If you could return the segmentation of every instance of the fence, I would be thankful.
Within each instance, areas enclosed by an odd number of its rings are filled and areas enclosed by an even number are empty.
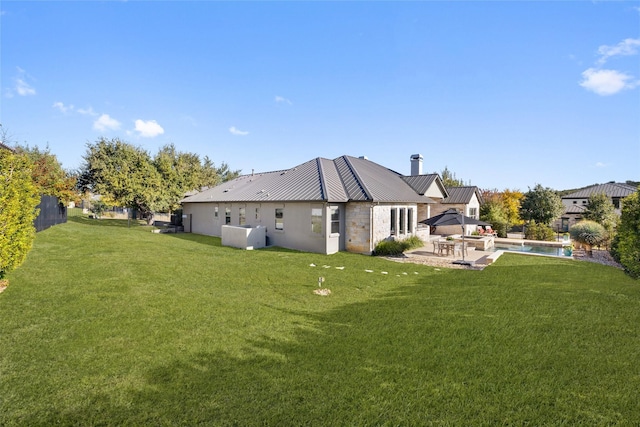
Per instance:
[[[42,231],[50,227],[58,224],[67,222],[67,208],[58,201],[57,197],[45,195],[42,195],[38,207],[40,210],[38,217],[33,221],[37,232]]]

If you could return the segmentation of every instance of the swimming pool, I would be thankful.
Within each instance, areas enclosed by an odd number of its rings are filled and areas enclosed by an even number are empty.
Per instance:
[[[527,253],[544,255],[555,256],[568,257],[572,257],[569,255],[565,255],[564,249],[562,247],[552,246],[548,246],[525,244],[521,245],[515,244],[511,244],[497,243],[492,249],[494,252],[499,250],[508,251]]]

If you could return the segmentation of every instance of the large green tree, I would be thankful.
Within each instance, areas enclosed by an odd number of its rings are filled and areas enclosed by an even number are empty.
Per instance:
[[[84,164],[79,176],[79,183],[82,190],[100,194],[113,204],[136,209],[151,223],[154,212],[173,211],[179,207],[179,202],[187,192],[218,184],[224,180],[238,175],[239,171],[230,171],[225,163],[219,169],[206,157],[203,165],[198,155],[178,151],[173,144],[162,147],[153,158],[147,151],[116,138],[111,140],[102,138],[94,144],[87,144],[87,152],[84,157]]]
[[[32,179],[32,164],[26,156],[0,148],[0,279],[3,279],[6,274],[17,267],[23,262],[32,246],[35,236],[34,221],[38,213],[37,206],[40,201],[38,190]]]
[[[557,218],[563,213],[564,209],[560,196],[553,190],[547,187],[543,187],[538,183],[534,188],[525,193],[520,202],[520,217],[526,221],[534,221],[539,224],[549,225],[553,220]]]
[[[615,259],[619,261],[628,273],[633,277],[640,278],[640,187],[636,192],[624,199],[621,212],[620,222],[618,226],[617,233],[613,243],[612,253]]]

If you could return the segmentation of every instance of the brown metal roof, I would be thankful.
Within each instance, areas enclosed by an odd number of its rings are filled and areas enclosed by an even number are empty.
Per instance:
[[[588,198],[593,195],[603,193],[612,198],[624,198],[636,192],[636,188],[624,183],[607,183],[605,184],[598,184],[584,188],[573,193],[563,196],[562,199],[581,199]]]
[[[316,158],[290,169],[278,171],[245,175],[183,199],[184,203],[210,202],[311,201],[342,202],[353,201],[435,203],[432,199],[419,194],[408,185],[400,174],[366,159],[347,156],[343,156],[332,160],[321,158]]]

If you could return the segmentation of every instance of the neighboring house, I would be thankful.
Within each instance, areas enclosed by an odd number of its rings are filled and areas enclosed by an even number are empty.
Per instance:
[[[604,193],[610,200],[614,207],[617,214],[620,215],[621,211],[622,200],[626,197],[636,192],[636,188],[630,185],[623,183],[610,182],[605,184],[596,184],[566,195],[561,198],[565,211],[561,218],[557,219],[553,225],[554,230],[564,231],[568,231],[570,227],[583,218],[584,211],[588,204],[589,198],[593,195]]]
[[[428,228],[418,229],[418,221],[428,218],[430,214],[429,206],[436,204],[429,194],[446,196],[446,191],[439,178],[425,176],[407,177],[362,157],[341,156],[335,159],[316,158],[290,169],[242,176],[183,199],[183,224],[186,232],[222,237],[224,225],[248,227],[265,227],[268,244],[311,252],[329,254],[341,251],[370,254],[378,242],[391,238],[405,238],[416,234],[424,240],[429,240]],[[423,184],[420,191],[414,190],[419,183]]]

